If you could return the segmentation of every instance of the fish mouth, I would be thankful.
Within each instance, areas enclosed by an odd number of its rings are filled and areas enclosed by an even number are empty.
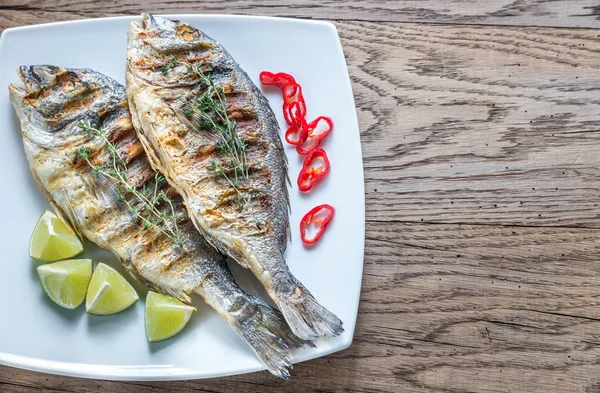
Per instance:
[[[169,21],[172,25],[173,21],[169,20],[166,18],[146,13],[142,13],[139,25],[140,25],[143,30],[147,30],[152,29],[156,30],[159,32],[167,32],[170,26]]]
[[[141,28],[145,30],[151,28],[156,25],[156,21],[153,15],[146,13],[142,13],[140,22],[132,22],[139,25]]]
[[[13,83],[9,83],[9,91],[11,96],[11,100],[16,105],[20,105],[20,101],[31,95],[35,95],[55,84],[56,76],[63,71],[60,67],[49,65],[23,65],[18,67],[16,71],[18,76],[22,82],[24,86],[19,86]]]
[[[177,27],[182,23],[178,20],[172,20],[161,16],[157,16],[150,14],[146,13],[142,13],[140,21],[138,25],[142,30],[155,30],[158,34],[160,36],[164,37],[175,34]]]
[[[64,69],[56,66],[48,65],[29,65],[25,66],[20,66],[17,71],[19,77],[23,83],[28,94],[35,93],[52,86],[55,82],[57,76],[64,72]]]
[[[173,20],[160,16],[142,13],[139,21],[132,21],[129,26],[128,41],[128,49],[134,48],[143,52],[145,45],[149,47],[159,55],[165,56],[187,50],[205,50],[210,47],[202,38],[201,32],[185,23],[178,20]]]

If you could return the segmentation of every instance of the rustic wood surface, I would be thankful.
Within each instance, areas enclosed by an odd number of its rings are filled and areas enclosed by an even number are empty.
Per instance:
[[[176,1],[154,0],[107,1],[87,0],[0,0],[0,23],[5,27],[62,20],[129,14],[138,14],[142,12],[169,13],[228,13],[310,18],[330,20],[342,20],[386,22],[422,22],[476,24],[522,25],[573,27],[600,27],[600,2],[593,0],[377,0],[226,0],[180,0]]]
[[[488,0],[440,1],[284,1],[120,1],[0,0],[0,29],[34,23],[138,13],[142,11],[169,13],[236,13],[332,19],[338,28],[350,70],[360,123],[367,192],[367,229],[363,289],[354,343],[348,350],[295,366],[293,380],[283,383],[265,372],[212,380],[160,383],[125,383],[65,378],[0,366],[0,391],[5,392],[324,392],[583,392],[600,393],[600,210],[597,201],[600,189],[600,29],[600,5],[597,1]]]

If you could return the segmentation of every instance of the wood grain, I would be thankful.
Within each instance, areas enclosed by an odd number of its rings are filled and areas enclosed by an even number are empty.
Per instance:
[[[370,219],[384,220],[522,225],[599,227],[597,197],[600,187],[597,169],[600,163],[600,65],[599,61],[600,31],[518,27],[425,26],[414,24],[355,22],[339,22],[338,26],[347,58],[359,114],[369,205],[366,212]]]
[[[133,383],[101,382],[51,376],[14,369],[0,368],[0,386],[3,392],[34,392],[39,385],[50,391],[87,393],[102,389],[109,392],[260,392],[264,393],[289,392],[428,392],[597,392],[600,385],[600,366],[597,361],[600,355],[600,268],[598,262],[600,229],[507,227],[472,225],[369,222],[367,226],[366,260],[362,298],[354,343],[350,349],[337,354],[297,365],[291,382],[280,382],[266,373],[261,373],[203,381],[158,383]]]
[[[233,0],[229,1],[207,0],[200,2],[193,0],[167,1],[159,0],[108,1],[47,0],[3,0],[0,4],[0,11],[11,13],[2,23],[13,23],[4,27],[57,19],[56,13],[68,14],[73,18],[83,18],[129,14],[138,14],[142,12],[167,13],[227,13],[295,17],[334,20],[352,20],[371,21],[482,24],[551,26],[572,27],[600,27],[600,4],[593,0],[457,0],[451,1],[429,0],[380,0],[376,1],[358,0],[327,0]]]
[[[346,351],[296,365],[292,381],[282,383],[265,372],[211,380],[161,383],[123,383],[60,377],[0,366],[0,392],[165,392],[358,393],[407,392],[430,393],[504,392],[573,392],[600,393],[600,243],[600,224],[598,207],[600,144],[600,30],[521,26],[600,27],[597,1],[482,0],[442,1],[256,1],[108,1],[27,1],[5,0],[0,2],[0,29],[33,23],[137,13],[144,11],[171,13],[236,13],[335,19],[349,66],[360,124],[367,192],[367,232],[363,288],[354,344]]]

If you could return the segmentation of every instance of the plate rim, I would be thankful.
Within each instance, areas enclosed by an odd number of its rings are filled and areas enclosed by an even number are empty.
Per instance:
[[[244,374],[267,370],[262,364],[232,371],[214,372],[206,375],[197,370],[168,366],[157,368],[150,365],[99,365],[44,359],[0,352],[0,364],[26,370],[64,376],[119,381],[167,381],[214,378]],[[349,336],[340,339],[339,345],[316,355],[292,359],[295,364],[318,358],[347,349],[352,343],[358,317],[358,310],[362,288],[364,268],[366,233],[366,216],[364,170],[364,162],[356,105],[347,64],[336,25],[329,21],[297,18],[249,15],[225,14],[154,14],[176,19],[195,18],[221,19],[229,21],[237,19],[276,22],[309,26],[321,26],[334,35],[337,55],[344,64],[344,83],[346,91],[350,96],[354,109],[351,114],[352,120],[358,131],[360,160],[360,188],[357,193],[361,209],[355,213],[362,240],[361,244],[360,280],[356,297],[352,303],[355,315]],[[0,35],[0,54],[7,38],[17,33],[48,28],[57,28],[65,26],[98,24],[123,20],[136,20],[140,14],[50,22],[6,28]]]
[[[224,14],[217,13],[213,14],[173,14],[149,13],[153,15],[170,18],[202,17],[214,19],[250,19],[270,21],[276,20],[281,22],[290,23],[294,23],[310,25],[310,24],[326,26],[334,30],[339,40],[339,35],[335,24],[326,20],[319,20],[298,18],[256,15]],[[86,24],[90,23],[107,22],[118,20],[133,20],[140,17],[141,14],[127,15],[93,18],[86,18],[62,21],[51,22],[20,26],[7,28],[2,31],[1,37],[12,32],[26,30],[33,30],[41,28],[56,27],[66,25]]]

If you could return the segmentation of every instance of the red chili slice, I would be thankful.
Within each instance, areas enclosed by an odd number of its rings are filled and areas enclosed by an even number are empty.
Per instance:
[[[330,171],[330,164],[326,152],[321,148],[316,148],[306,158],[303,164],[303,166],[299,174],[297,182],[299,190],[303,192],[307,192],[311,190],[316,182],[326,176]],[[319,157],[323,160],[323,164],[315,167],[313,165]]]
[[[295,101],[290,102],[288,101],[284,101],[283,108],[284,117],[288,125],[294,125],[300,121],[306,122],[303,112],[303,109],[305,113],[306,108],[303,102]]]
[[[289,102],[300,93],[301,95],[301,86],[298,84],[294,82],[295,83],[288,83],[284,85],[281,87],[282,93],[282,95],[284,102]]]
[[[282,107],[285,121],[288,125],[292,125],[294,123],[294,119],[303,118],[306,112],[306,107],[303,101],[301,103],[295,101],[287,104],[285,101]],[[292,113],[291,104],[297,104],[298,108],[296,114]]]
[[[302,117],[306,116],[306,104],[302,94],[302,88],[291,75],[284,73],[274,73],[267,71],[262,71],[259,76],[261,83],[265,85],[273,85],[277,86],[281,89],[284,103],[283,104],[283,111],[286,122],[291,126],[294,124],[289,108],[293,102],[298,102],[298,108]]]
[[[283,102],[283,106],[282,106],[284,117],[289,126],[290,125],[294,124],[293,119],[297,119],[300,117],[305,117],[307,109],[306,108],[306,104],[302,94],[302,87],[295,83],[291,83],[282,87]],[[292,113],[295,108],[296,113]]]
[[[308,131],[306,121],[303,117],[294,122],[287,130],[285,134],[285,138],[288,143],[292,145],[300,145],[304,143],[308,137]],[[298,134],[297,139],[293,139],[293,135]]]
[[[259,74],[260,80],[262,84],[269,85],[273,85],[277,86],[281,88],[286,84],[291,83],[296,83],[295,79],[291,75],[284,73],[273,73],[268,71],[264,71]]]
[[[305,155],[309,154],[319,147],[320,145],[321,140],[319,139],[308,138],[308,131],[307,133],[307,138],[301,143],[297,143],[299,142],[298,140],[295,144],[297,153],[301,155]]]
[[[333,128],[333,122],[331,118],[324,116],[319,116],[314,120],[307,125],[308,129],[308,133],[310,138],[321,140],[330,134]],[[318,132],[318,128],[320,124],[324,124],[326,126],[325,130]]]
[[[330,134],[333,128],[333,123],[330,117],[320,116],[314,120],[307,124],[307,131],[308,137],[304,142],[300,144],[296,143],[296,149],[299,154],[304,155],[308,154],[319,146],[322,140]],[[326,128],[323,130],[318,130],[320,125],[324,125]],[[310,144],[307,146],[304,145],[307,140]]]
[[[326,152],[319,146],[322,140],[328,136],[333,130],[333,123],[330,117],[320,116],[308,124],[306,120],[307,108],[302,92],[302,88],[291,75],[284,73],[275,73],[264,71],[260,73],[261,84],[277,86],[282,90],[283,104],[282,108],[285,120],[289,126],[285,134],[285,138],[288,143],[295,146],[298,153],[307,156],[298,177],[297,183],[300,191],[305,192],[310,191],[316,183],[330,173],[330,164]],[[302,241],[308,245],[314,244],[321,238],[328,224],[333,217],[335,210],[331,205],[323,204],[312,209],[301,219],[300,228]],[[307,230],[313,226],[318,229],[312,238],[307,238]],[[325,212],[326,216],[321,217]]]
[[[335,213],[335,209],[331,206],[327,204],[323,204],[311,209],[302,219],[300,223],[300,229],[302,241],[307,245],[311,245],[317,242],[322,236]],[[317,231],[313,237],[307,239],[307,231],[312,224],[317,228]],[[325,217],[321,218],[315,218],[321,213],[326,213]]]

